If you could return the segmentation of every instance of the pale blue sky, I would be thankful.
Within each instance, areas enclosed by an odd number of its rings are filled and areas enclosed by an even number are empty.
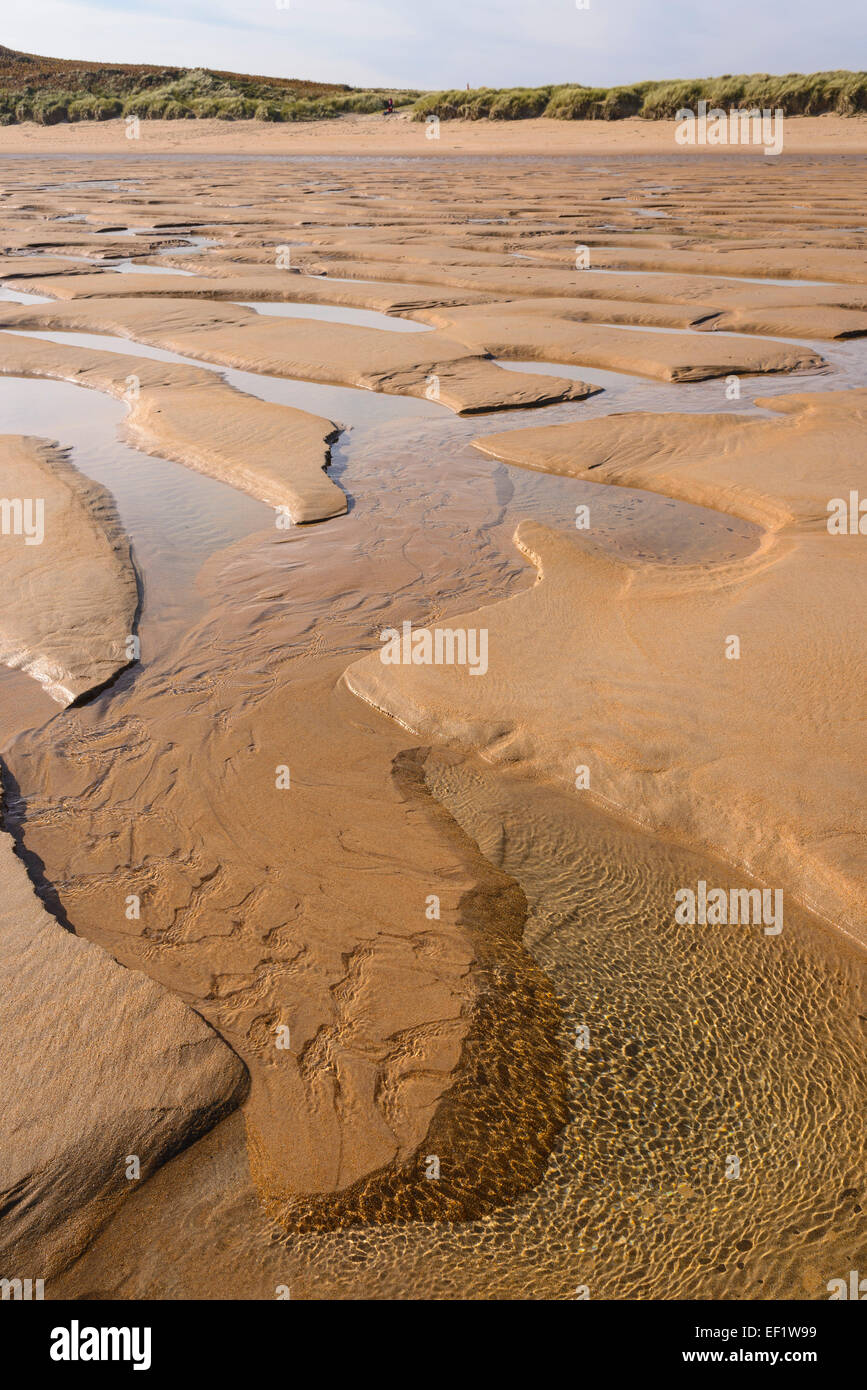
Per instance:
[[[747,0],[589,0],[589,9],[579,10],[575,0],[329,0],[103,0],[29,0],[3,19],[2,43],[12,48],[59,57],[205,67],[370,86],[444,87],[526,85],[571,81],[604,86],[646,78],[711,76],[734,72],[782,72],[867,67],[867,3],[863,0],[776,0],[769,5]]]

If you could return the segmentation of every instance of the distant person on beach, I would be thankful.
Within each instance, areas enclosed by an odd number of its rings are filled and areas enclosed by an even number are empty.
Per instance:
[[[386,115],[390,115],[394,113],[394,103],[392,98],[388,98],[386,102],[384,114]]]

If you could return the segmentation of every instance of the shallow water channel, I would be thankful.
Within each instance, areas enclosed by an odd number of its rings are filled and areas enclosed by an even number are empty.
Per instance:
[[[512,1207],[464,1225],[377,1227],[293,1238],[280,1259],[296,1263],[309,1297],[572,1297],[584,1285],[597,1297],[808,1297],[813,1266],[818,1287],[856,1254],[846,1244],[860,1152],[859,1112],[867,1085],[859,1042],[858,995],[863,963],[824,926],[792,908],[783,935],[771,941],[753,927],[703,934],[671,924],[674,888],[697,879],[743,884],[743,878],[708,858],[640,832],[565,795],[477,763],[433,756],[426,773],[430,789],[490,859],[521,883],[530,906],[524,943],[553,982],[560,1002],[570,1113],[540,1185]],[[573,532],[577,505],[590,506],[594,536],[620,553],[672,564],[731,559],[755,548],[758,529],[729,516],[643,492],[526,471],[483,458],[469,443],[487,431],[589,418],[621,410],[750,411],[753,396],[867,383],[862,343],[812,344],[832,365],[814,376],[743,378],[743,399],[727,403],[722,381],[677,385],[559,364],[503,362],[502,367],[580,378],[604,388],[588,401],[462,419],[433,402],[243,372],[103,334],[20,331],[24,336],[210,368],[237,390],[324,416],[342,427],[332,451],[331,474],[350,497],[349,515],[303,529],[307,562],[341,563],[369,584],[372,555],[393,545],[398,518],[439,556],[431,589],[405,618],[461,611],[475,595],[489,603],[534,582],[535,575],[511,542],[516,525],[527,516]],[[72,463],[113,492],[144,584],[140,626],[144,663],[171,663],[172,644],[203,612],[197,576],[209,557],[275,524],[272,509],[225,484],[122,443],[123,403],[65,382],[4,377],[0,379],[0,429],[56,440],[71,450]],[[14,732],[63,714],[27,676],[0,674],[0,728],[4,752]],[[385,317],[371,312],[256,303],[256,311],[372,324]],[[310,631],[332,621],[326,584],[320,612],[307,610]],[[358,593],[372,613],[393,594]],[[590,1046],[576,1044],[586,1026]],[[726,1175],[737,1157],[738,1179]]]

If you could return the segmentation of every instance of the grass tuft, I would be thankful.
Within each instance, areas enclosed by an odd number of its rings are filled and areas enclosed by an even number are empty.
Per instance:
[[[679,81],[645,82],[610,88],[595,88],[578,84],[536,88],[488,89],[426,93],[413,106],[413,119],[423,121],[431,114],[443,119],[523,119],[539,115],[564,120],[612,120],[638,116],[644,119],[671,119],[683,108],[694,109],[701,99],[718,108],[782,108],[786,115],[857,114],[867,112],[867,72],[838,71],[778,76],[759,74]]]

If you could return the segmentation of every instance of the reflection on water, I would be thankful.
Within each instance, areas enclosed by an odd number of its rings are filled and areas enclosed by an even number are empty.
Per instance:
[[[433,330],[431,326],[377,311],[338,306],[280,301],[257,300],[257,301],[235,301],[264,315],[322,320],[380,329],[393,332],[429,332]]]
[[[192,276],[194,272],[164,265],[152,265],[140,260],[135,260],[125,257],[117,260],[105,263],[106,269],[120,273],[150,274],[184,276]]]
[[[576,505],[590,505],[595,537],[624,554],[673,563],[691,563],[710,550],[722,561],[750,552],[756,544],[757,528],[735,518],[658,495],[522,470],[483,457],[468,445],[479,432],[479,419],[462,419],[434,402],[235,371],[111,335],[20,331],[22,336],[211,368],[236,388],[260,398],[313,411],[348,425],[332,449],[331,475],[350,494],[350,515],[313,528],[304,544],[314,546],[313,563],[327,540],[335,564],[358,548],[403,546],[404,527],[415,518],[418,534],[450,560],[459,593],[476,566],[486,577],[484,595],[490,598],[490,572],[506,593],[514,582],[533,582],[511,539],[517,524],[528,515],[574,533]],[[227,485],[160,458],[144,454],[118,439],[127,408],[115,399],[62,381],[0,377],[0,416],[5,432],[43,435],[72,448],[72,463],[113,493],[143,581],[144,600],[139,624],[143,665],[167,654],[168,644],[200,614],[196,575],[209,555],[254,531],[273,527],[273,510]],[[0,731],[16,732],[42,723],[58,711],[31,678],[0,669]],[[572,402],[544,411],[546,419],[574,419],[587,404]],[[497,420],[497,428],[533,423],[539,412],[527,409]],[[470,564],[466,545],[473,531],[485,539],[479,557]],[[438,605],[448,593],[438,588],[429,599]],[[424,614],[409,606],[405,616],[415,621]],[[436,489],[431,488],[431,459],[436,459]]]
[[[13,289],[4,285],[0,287],[0,301],[19,303],[23,304],[50,303],[51,301],[48,297],[33,293]]]
[[[84,474],[104,485],[113,494],[124,529],[133,541],[134,556],[144,582],[144,597],[139,629],[145,663],[163,652],[171,631],[200,611],[201,603],[195,589],[195,577],[204,560],[215,550],[254,531],[273,524],[273,511],[246,494],[177,464],[132,448],[117,438],[127,410],[123,402],[64,382],[0,377],[0,418],[4,432],[35,435],[55,440],[72,449],[71,462]]]
[[[365,389],[327,385],[245,371],[186,356],[109,333],[104,334],[21,330],[7,330],[21,336],[36,338],[70,346],[77,346],[149,358],[214,371],[238,390],[266,401],[294,407],[319,415],[340,425],[351,423],[369,425],[401,418],[436,417],[449,413],[446,407],[425,399],[384,395]]]
[[[588,419],[614,412],[639,411],[701,413],[748,411],[755,414],[755,398],[776,395],[863,387],[867,379],[867,338],[828,342],[777,337],[770,341],[800,345],[824,358],[828,365],[815,371],[752,375],[738,374],[740,396],[736,399],[728,399],[726,377],[695,382],[668,383],[628,373],[552,362],[503,360],[497,364],[511,370],[569,377],[602,387],[604,392],[579,403],[578,418]],[[533,412],[535,424],[561,423],[563,406],[550,406]],[[516,428],[516,412],[510,412],[498,429]],[[725,337],[766,341],[761,335],[726,334]],[[641,331],[682,332],[654,329]],[[576,418],[574,405],[570,418]]]

